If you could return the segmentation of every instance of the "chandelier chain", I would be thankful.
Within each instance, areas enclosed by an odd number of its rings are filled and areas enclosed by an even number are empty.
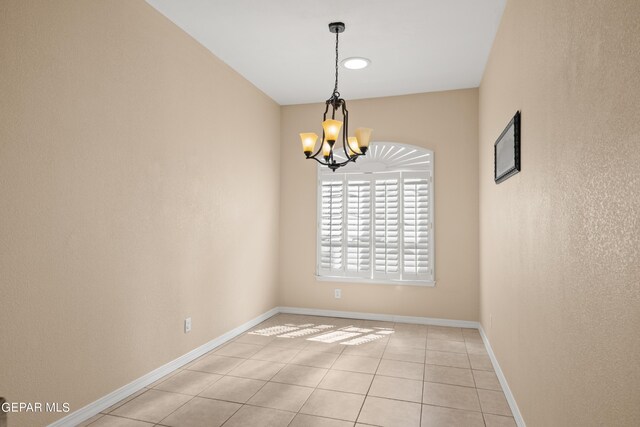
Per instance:
[[[335,83],[334,88],[333,95],[336,99],[340,97],[340,93],[338,91],[338,74],[339,68],[338,64],[339,56],[339,49],[338,51],[339,43],[339,32],[336,32],[336,42],[335,53],[336,57],[335,62]]]

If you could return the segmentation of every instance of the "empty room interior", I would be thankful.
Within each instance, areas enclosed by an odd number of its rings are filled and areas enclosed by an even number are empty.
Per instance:
[[[0,0],[0,427],[62,426],[271,427],[531,427],[640,426],[640,3],[636,0],[322,0],[120,0]]]

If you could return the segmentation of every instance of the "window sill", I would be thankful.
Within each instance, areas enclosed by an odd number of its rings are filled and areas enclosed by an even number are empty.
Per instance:
[[[385,285],[406,286],[435,287],[436,283],[435,281],[411,280],[395,280],[373,279],[357,277],[322,276],[314,275],[317,281],[353,283],[371,284],[374,285],[380,284]]]

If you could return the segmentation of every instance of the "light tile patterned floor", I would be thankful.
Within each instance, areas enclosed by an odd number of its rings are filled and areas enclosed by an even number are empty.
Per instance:
[[[225,345],[203,356],[117,404],[83,424],[93,427],[121,426],[126,427],[162,426],[189,427],[209,426],[276,427],[339,427],[344,426],[435,427],[516,426],[479,334],[477,330],[434,326],[282,314],[271,318]]]

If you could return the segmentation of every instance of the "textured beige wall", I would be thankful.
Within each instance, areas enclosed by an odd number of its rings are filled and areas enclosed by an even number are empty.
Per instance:
[[[480,270],[481,320],[528,426],[640,426],[640,14],[640,3],[636,0],[601,1],[509,0],[480,89]],[[522,111],[522,172],[499,185],[494,184],[492,150],[495,139],[518,108]]]
[[[73,411],[277,305],[277,275],[279,168],[279,106],[239,76],[143,1],[15,1],[0,1],[0,333],[0,394],[11,401],[69,402]],[[11,427],[42,425],[60,417],[56,415],[8,415]],[[183,334],[183,318],[193,317],[193,331]]]
[[[291,306],[468,320],[478,320],[478,200],[477,173],[478,89],[464,90],[352,101],[348,101],[352,129],[361,126],[374,127],[373,140],[399,142],[425,147],[434,150],[435,165],[435,237],[436,287],[378,285],[315,281],[316,246],[316,163],[305,159],[302,153],[298,135],[302,131],[318,131],[321,127],[321,121],[324,105],[312,104],[282,107],[282,120],[281,163],[286,166],[281,169],[280,242],[280,304]],[[333,299],[333,288],[342,288],[342,299]],[[343,93],[348,99],[348,88],[344,88]]]

